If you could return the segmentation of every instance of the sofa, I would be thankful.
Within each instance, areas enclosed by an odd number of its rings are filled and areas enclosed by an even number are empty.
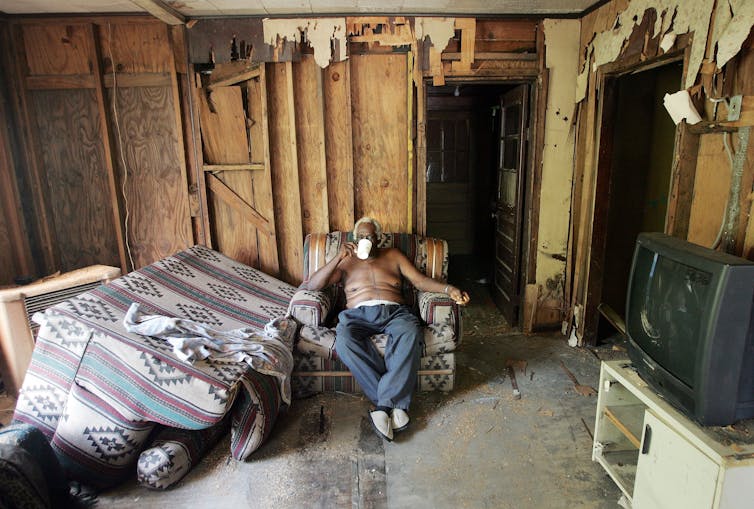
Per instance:
[[[337,255],[342,243],[353,241],[352,232],[336,231],[337,232],[310,234],[305,238],[303,251],[304,265],[303,276],[304,282],[291,299],[288,312],[301,326],[294,352],[294,369],[292,379],[293,397],[303,398],[318,392],[342,391],[352,393],[361,391],[345,365],[339,360],[335,348],[335,327],[338,313],[344,308],[345,298],[341,284],[318,291],[306,290],[306,283],[311,275]],[[418,292],[404,279],[403,293],[406,303],[414,309],[424,323],[424,334],[417,388],[423,391],[437,390],[447,392],[453,389],[455,377],[455,350],[462,338],[462,324],[459,306],[444,293]],[[448,274],[448,253],[446,241],[409,233],[383,233],[377,247],[394,247],[399,249],[414,263],[418,270],[430,277],[445,282]],[[379,351],[383,354],[387,336],[379,333],[371,338]]]

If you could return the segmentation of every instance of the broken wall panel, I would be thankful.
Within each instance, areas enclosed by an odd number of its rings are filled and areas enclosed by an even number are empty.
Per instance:
[[[408,231],[408,207],[407,154],[408,147],[406,95],[407,65],[405,54],[388,54],[384,55],[351,55],[351,93],[353,113],[354,175],[355,217],[369,215],[381,221],[384,231]]]
[[[267,76],[268,108],[271,176],[274,199],[275,224],[281,279],[294,285],[301,281],[303,273],[303,236],[296,133],[296,113],[294,108],[292,64],[288,63],[267,64]]]
[[[256,62],[289,61],[297,60],[299,56],[295,46],[295,41],[289,41],[274,51],[272,46],[265,43],[264,38],[262,18],[245,18],[241,19],[199,19],[190,29],[188,33],[189,47],[189,58],[192,63],[226,63],[236,59],[243,58]],[[236,42],[233,47],[234,37]]]
[[[329,231],[328,207],[324,206],[328,198],[325,146],[325,134],[322,71],[315,61],[313,55],[304,55],[299,63],[293,63],[293,89],[298,163],[303,223],[303,234]]]

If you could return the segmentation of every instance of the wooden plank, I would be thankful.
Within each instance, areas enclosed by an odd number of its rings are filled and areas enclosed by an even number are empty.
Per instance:
[[[245,114],[243,103],[241,87],[222,87],[211,92],[208,99],[205,89],[198,90],[200,96],[199,107],[205,164],[249,164],[249,144],[247,136]],[[255,267],[259,266],[259,253],[257,247],[257,234],[256,227],[219,197],[209,194],[213,240],[215,248],[234,259]],[[254,192],[251,174],[243,171],[230,171],[216,176],[248,204],[254,205]]]
[[[426,235],[427,221],[426,206],[427,208],[427,187],[426,176],[427,158],[426,135],[426,84],[422,78],[417,81],[415,76],[414,81],[416,85],[417,103],[416,109],[417,119],[416,127],[417,127],[416,137],[417,143],[416,154],[416,229],[418,234],[423,236]]]
[[[218,64],[213,71],[209,78],[208,89],[212,90],[219,87],[234,85],[244,81],[259,77],[261,73],[261,63],[234,62],[223,64]]]
[[[190,215],[182,145],[180,141],[180,126],[176,125],[175,108],[175,91],[167,87],[147,87],[117,88],[107,90],[111,100],[116,99],[118,123],[116,134],[117,160],[120,175],[127,171],[128,177],[123,184],[128,202],[126,206],[129,216],[129,227],[127,233],[135,267],[141,267],[172,254],[193,244],[189,219]]]
[[[730,173],[730,164],[723,145],[723,136],[731,136],[724,132],[723,134],[708,134],[700,136],[699,148],[687,240],[703,246],[710,247],[714,243],[725,215],[725,207],[730,189],[731,178]]]
[[[102,67],[103,75],[112,74],[114,65],[116,73],[170,73],[173,68],[173,60],[172,49],[166,28],[163,23],[144,20],[140,23],[121,22],[117,18],[103,24],[99,30],[100,45],[104,57]]]
[[[324,105],[325,145],[327,172],[327,200],[330,231],[346,231],[352,229],[354,222],[353,150],[350,77],[350,59],[341,62],[331,63],[324,71]]]
[[[93,43],[88,34],[88,23],[61,23],[53,25],[34,24],[21,26],[22,39],[25,50],[25,61],[27,65],[29,75],[82,75],[91,73],[90,61],[94,51]]]
[[[468,71],[474,61],[475,46],[476,22],[475,18],[455,18],[455,29],[461,31],[461,56],[460,61],[456,61],[452,62],[451,69],[456,72]]]
[[[158,19],[169,25],[180,25],[185,24],[186,21],[185,16],[166,3],[161,0],[130,0],[134,3]]]
[[[684,121],[679,124],[676,129],[675,146],[671,176],[671,186],[666,217],[666,233],[680,238],[686,239],[688,234],[699,147],[700,136],[690,133],[688,124]]]
[[[290,62],[268,65],[267,82],[269,113],[269,130],[271,173],[274,198],[275,221],[281,277],[284,281],[297,285],[301,282],[303,273],[303,260],[302,255],[303,239],[299,180],[297,154],[296,123],[293,95],[294,91],[292,66]]]
[[[266,67],[261,65],[259,78],[247,81],[247,107],[251,125],[249,131],[251,142],[251,157],[255,160],[263,161],[265,165],[264,171],[252,173],[253,193],[253,205],[264,217],[270,219],[269,232],[266,236],[258,233],[258,253],[260,269],[266,273],[277,277],[279,273],[279,262],[275,226],[273,197],[270,162],[269,126],[267,108]]]
[[[258,170],[265,171],[265,163],[247,163],[245,164],[207,164],[202,167],[204,172],[229,171],[245,171]]]
[[[406,89],[406,101],[407,120],[406,124],[407,150],[407,200],[407,209],[406,230],[409,234],[413,232],[413,218],[414,170],[414,164],[413,155],[414,151],[413,140],[413,77],[414,53],[410,51],[407,54]]]
[[[171,74],[166,72],[162,73],[120,73],[106,74],[103,78],[104,86],[111,89],[117,81],[117,86],[125,88],[146,86],[144,87],[159,87],[172,86],[172,81]]]
[[[408,119],[405,98],[405,85],[407,77],[406,55],[398,54],[379,55],[352,55],[350,59],[352,68],[351,90],[353,114],[354,165],[355,208],[357,217],[368,215],[381,221],[384,231],[406,231],[408,219],[406,215],[407,179],[405,175],[407,147],[405,132]]]
[[[214,249],[214,240],[211,226],[210,201],[206,184],[206,179],[201,169],[204,164],[205,160],[204,154],[202,148],[202,138],[199,113],[202,95],[206,92],[198,87],[199,77],[197,73],[193,72],[189,72],[188,77],[188,89],[186,93],[190,95],[189,104],[191,111],[191,125],[196,163],[196,181],[199,201],[200,212],[200,219],[196,227],[201,233],[201,239],[205,246]]]
[[[117,188],[117,179],[115,173],[115,167],[111,142],[112,136],[106,108],[100,63],[101,59],[101,52],[94,35],[94,27],[90,24],[87,30],[93,46],[93,74],[96,80],[95,91],[98,109],[98,113],[102,134],[103,153],[110,200],[110,208],[116,243],[118,251],[118,256],[122,273],[127,273],[129,267],[126,255],[126,246],[120,212],[120,201]],[[133,261],[131,257],[131,268],[133,268]]]
[[[322,71],[315,61],[313,55],[302,55],[301,61],[293,64],[294,107],[296,116],[295,127],[298,158],[299,185],[301,193],[301,205],[303,220],[303,235],[320,232],[327,232],[329,228],[328,208],[324,206],[327,201],[327,165],[325,149],[325,134]]]
[[[205,89],[200,90],[201,95],[199,105],[202,133],[202,140],[205,164],[249,164],[249,155],[245,116],[243,107],[241,89],[237,87],[223,87],[207,94]]]
[[[44,273],[52,273],[59,268],[57,248],[54,238],[54,230],[51,218],[51,208],[45,192],[46,185],[43,173],[42,154],[38,142],[38,135],[33,123],[34,116],[32,99],[23,85],[23,81],[27,74],[28,65],[24,65],[27,61],[23,40],[22,26],[14,26],[12,36],[14,43],[15,54],[12,60],[15,65],[15,73],[8,73],[8,80],[17,86],[8,89],[18,91],[17,115],[23,133],[20,137],[28,168],[32,207],[34,211],[34,225],[29,225],[29,229],[35,229],[39,236],[40,246],[43,257],[37,268]]]
[[[56,235],[56,245],[60,253],[59,270],[66,271],[94,264],[121,265],[116,233],[112,218],[110,199],[111,195],[102,140],[104,134],[95,90],[82,89],[61,91],[34,91],[30,94],[38,139],[45,141],[39,144],[39,156],[45,171],[45,184],[44,194],[55,198],[50,200],[51,212],[50,221]]]
[[[640,436],[636,435],[633,430],[641,430],[643,426],[644,409],[644,405],[629,405],[624,407],[617,406],[615,407],[605,407],[603,411],[605,415],[637,449],[641,446]]]
[[[476,52],[474,55],[474,60],[517,60],[515,61],[524,60],[537,60],[538,58],[536,53],[497,52]],[[441,56],[441,61],[460,61],[462,57],[462,53],[456,52],[443,52]]]
[[[92,74],[78,74],[74,75],[53,75],[27,76],[25,80],[25,87],[29,90],[43,90],[66,89],[73,89],[88,88],[92,89],[96,87],[96,77]]]
[[[270,222],[260,214],[250,205],[235,193],[215,175],[210,174],[207,181],[209,189],[218,197],[243,216],[247,220],[259,229],[269,233]]]

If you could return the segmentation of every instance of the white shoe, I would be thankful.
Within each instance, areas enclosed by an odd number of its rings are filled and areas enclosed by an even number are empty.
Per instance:
[[[395,408],[392,412],[391,421],[392,431],[401,431],[405,430],[408,426],[409,422],[409,416],[407,412],[403,409]]]
[[[393,431],[390,416],[385,411],[377,410],[369,413],[370,421],[375,432],[380,436],[389,441],[393,441]]]

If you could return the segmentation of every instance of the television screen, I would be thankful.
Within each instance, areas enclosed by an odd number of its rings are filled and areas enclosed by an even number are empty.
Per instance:
[[[636,254],[635,278],[632,283],[629,299],[634,305],[628,318],[632,339],[653,359],[690,388],[694,385],[694,362],[697,357],[704,312],[709,306],[711,274],[663,256],[646,248],[640,247]]]
[[[626,303],[626,330],[629,337],[629,354],[634,366],[645,381],[672,404],[703,425],[728,425],[740,419],[754,418],[754,275],[754,262],[710,249],[659,233],[643,233],[638,236],[634,253]]]

